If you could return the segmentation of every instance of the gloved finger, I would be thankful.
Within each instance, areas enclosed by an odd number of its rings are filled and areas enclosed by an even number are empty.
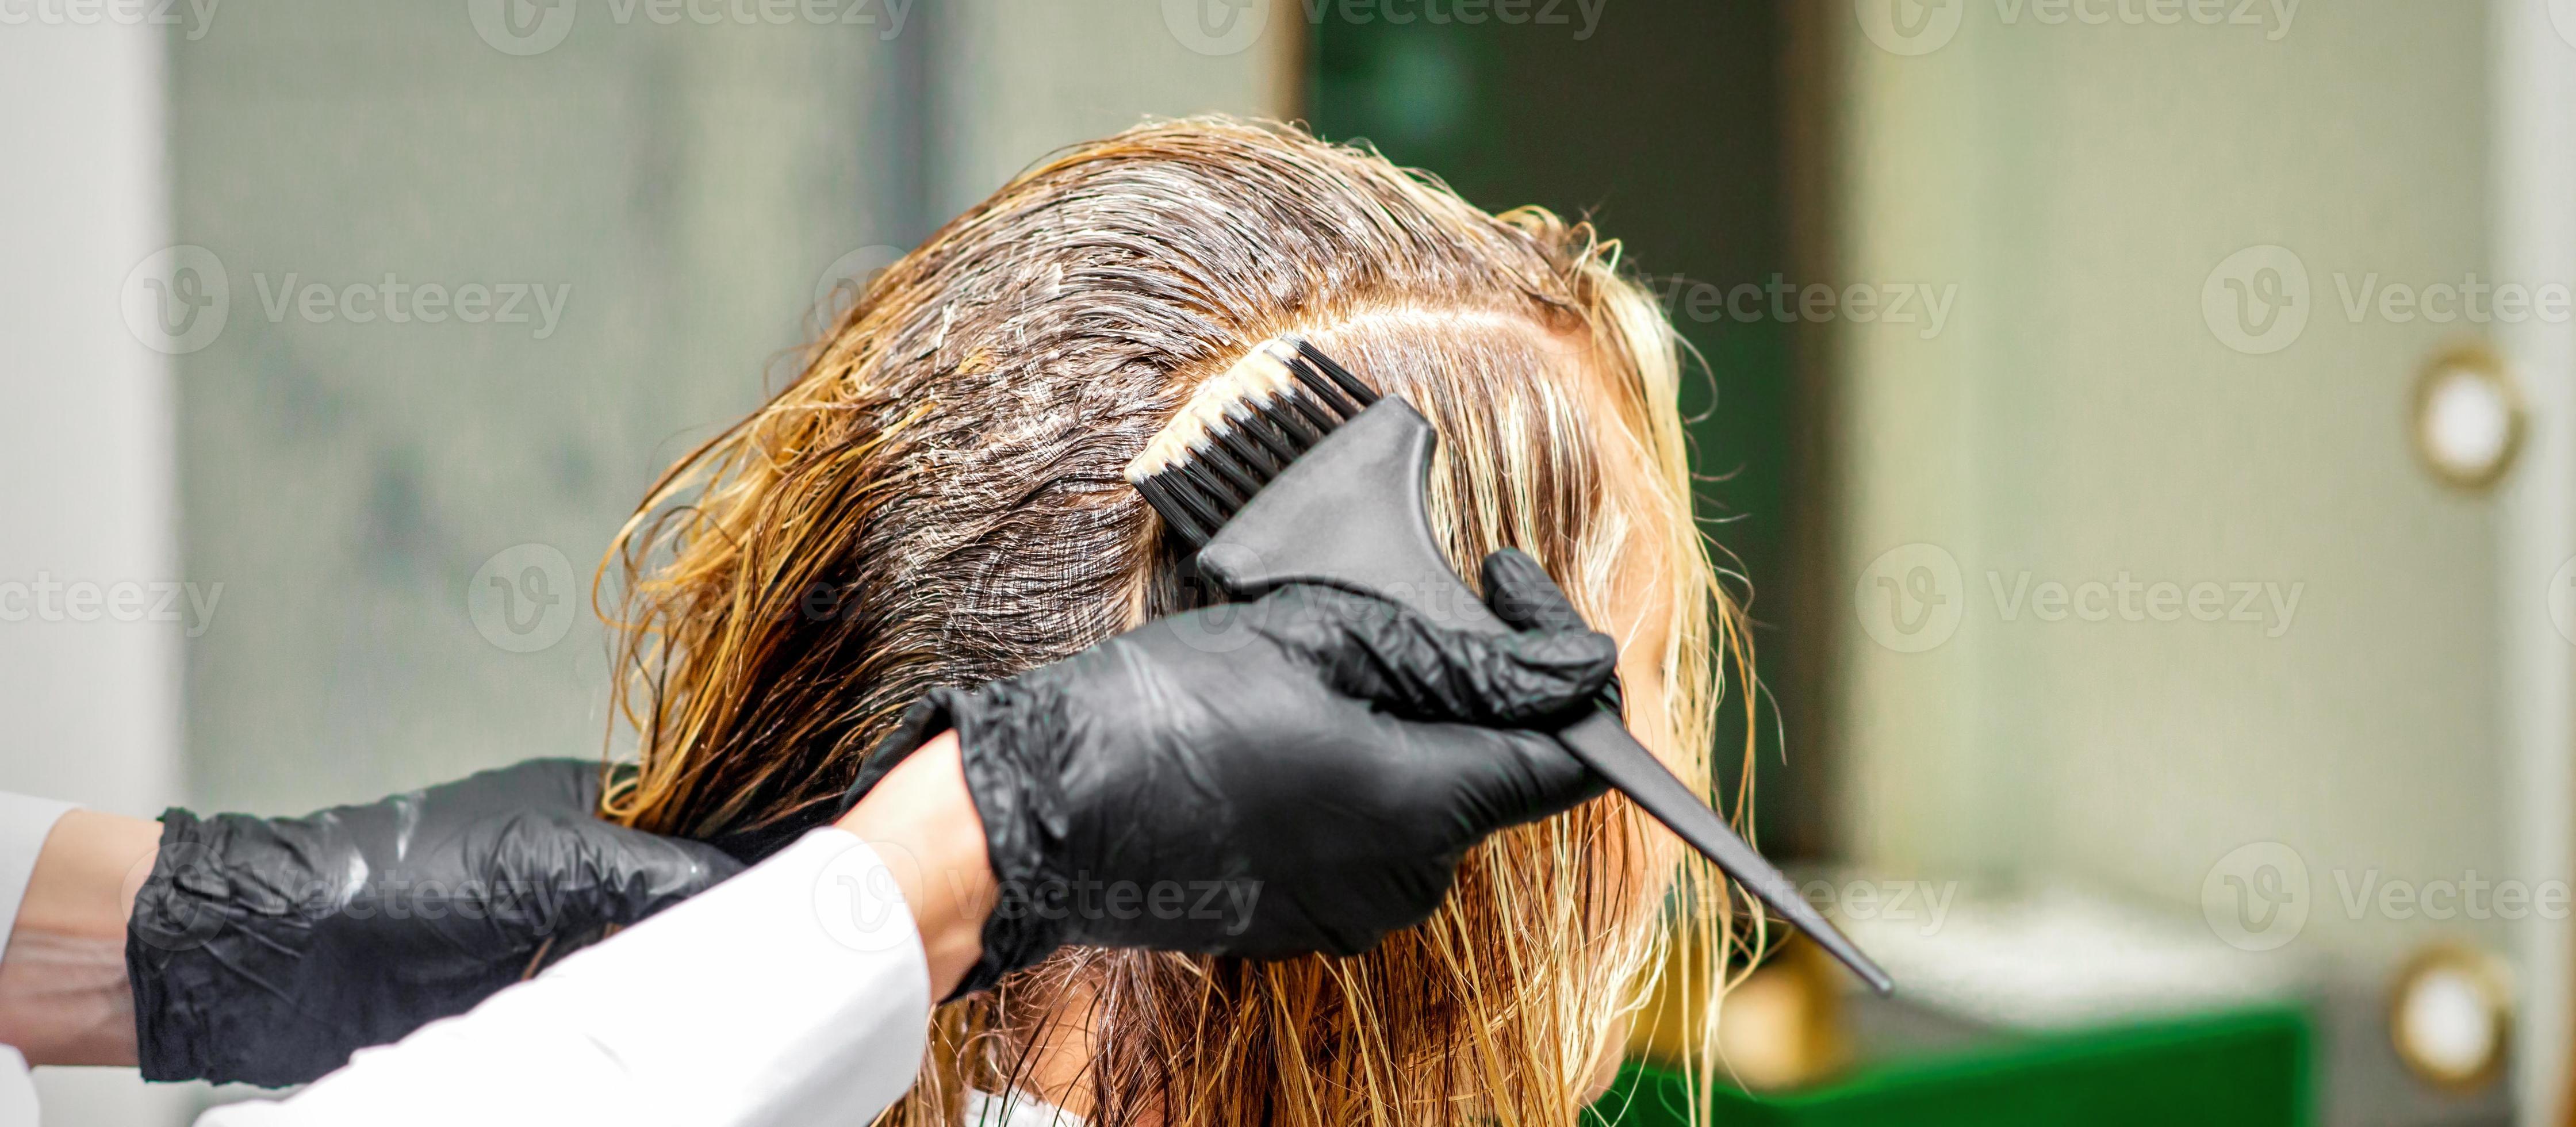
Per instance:
[[[1314,663],[1333,689],[1415,719],[1509,726],[1544,726],[1586,707],[1608,684],[1619,662],[1616,644],[1606,636],[1584,629],[1537,629],[1495,634],[1450,629],[1393,602],[1326,589],[1293,586],[1264,599],[1262,630]]]
[[[1485,602],[1497,617],[1516,630],[1585,630],[1590,628],[1562,590],[1536,560],[1516,548],[1505,547],[1488,555],[1482,565]]]
[[[1548,734],[1524,729],[1499,729],[1456,724],[1404,723],[1405,769],[1416,773],[1416,782],[1447,790],[1452,821],[1465,836],[1455,844],[1464,850],[1495,831],[1559,814],[1605,793],[1608,783]]]
[[[1588,629],[1580,614],[1543,566],[1517,548],[1506,547],[1488,555],[1482,566],[1486,603],[1496,616],[1517,630],[1548,629]],[[1624,700],[1621,685],[1614,675],[1598,699],[1608,709],[1624,716]]]
[[[605,925],[630,926],[742,872],[743,863],[708,843],[659,835],[583,816],[563,819],[529,818],[513,820],[496,856],[496,896],[505,891],[536,899],[529,919],[539,930],[573,936]]]
[[[598,823],[603,828],[615,859],[613,870],[626,892],[619,917],[609,921],[622,924],[637,922],[661,909],[694,896],[743,871],[744,863],[710,844]]]

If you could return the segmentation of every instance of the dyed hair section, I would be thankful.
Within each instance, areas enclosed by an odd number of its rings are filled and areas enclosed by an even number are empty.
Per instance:
[[[1493,216],[1368,152],[1323,143],[1287,126],[1196,118],[1138,127],[1036,165],[882,273],[813,348],[801,375],[771,401],[666,472],[612,549],[623,678],[616,705],[640,746],[641,771],[607,800],[609,817],[758,855],[822,817],[902,709],[930,687],[979,685],[1064,656],[1191,601],[1176,543],[1120,473],[1196,387],[1269,336],[1294,330],[1422,410],[1443,437],[1430,488],[1436,528],[1466,577],[1489,550],[1517,546],[1546,565],[1592,622],[1620,633],[1633,692],[1630,725],[1694,784],[1707,785],[1722,668],[1747,669],[1750,655],[1695,522],[1677,397],[1680,346],[1648,292],[1618,272],[1615,245],[1535,208]],[[935,1015],[932,1061],[891,1124],[955,1123],[966,1084],[1003,1092],[1025,1077],[1052,1038],[1086,1060],[1075,1099],[1096,1124],[1572,1123],[1589,1070],[1664,959],[1676,903],[1721,936],[1730,899],[1724,882],[1616,798],[1500,835],[1470,855],[1442,912],[1363,957],[1262,962],[1074,949]],[[1716,976],[1723,942],[1683,973]]]

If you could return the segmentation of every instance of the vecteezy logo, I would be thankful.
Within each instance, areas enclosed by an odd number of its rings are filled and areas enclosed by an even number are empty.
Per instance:
[[[1260,602],[1229,602],[1212,605],[1196,612],[1159,619],[1152,626],[1170,630],[1181,643],[1204,654],[1229,653],[1240,649],[1259,636],[1271,604]],[[1194,562],[1201,576],[1258,574],[1258,555],[1246,545],[1219,542],[1203,549]]]
[[[223,330],[229,309],[228,274],[214,253],[196,245],[177,245],[162,249],[142,261],[128,273],[120,289],[120,305],[128,330],[141,343],[160,352],[173,355],[194,352],[210,344]]]
[[[2285,843],[2265,841],[2243,845],[2223,856],[2205,876],[2201,895],[2204,916],[2214,935],[2230,945],[2244,951],[2261,951],[2279,948],[2295,939],[2308,919],[2311,888],[2303,856]]]
[[[1855,610],[1866,633],[1881,646],[1899,653],[1923,652],[1940,646],[1955,632],[1964,614],[1965,587],[1960,568],[1954,556],[1936,545],[1916,542],[1883,552],[1862,574],[1854,590]]]
[[[890,843],[875,843],[873,851],[853,841],[818,872],[812,886],[812,906],[821,929],[832,941],[859,953],[883,952],[916,942],[899,883],[890,867],[902,864],[919,873],[919,862],[908,851]]]
[[[1271,0],[1163,0],[1163,12],[1167,27],[1179,42],[1193,51],[1208,56],[1228,56],[1238,54],[1249,48],[1261,37],[1270,17]]]
[[[544,651],[562,639],[572,624],[576,603],[572,567],[563,553],[548,544],[527,543],[510,547],[490,557],[474,575],[468,593],[469,616],[480,633],[496,647],[516,653]]]
[[[2205,279],[2202,297],[2203,317],[2214,336],[2228,347],[2250,355],[2269,354],[2290,346],[2303,331],[2310,313],[2310,281],[2302,259],[2284,246],[2267,244],[2243,248],[2220,262]]]
[[[129,868],[123,888],[137,889],[137,903],[150,908],[135,911],[129,925],[129,940],[162,951],[177,952],[194,950],[212,939],[226,924],[223,914],[199,895],[169,895],[171,887],[202,888],[210,881],[221,881],[220,868],[210,846],[192,842],[164,844],[151,855],[138,860]]]
[[[2576,0],[2548,0],[2547,6],[2548,18],[2559,36],[2570,46],[2576,46]]]
[[[577,0],[469,0],[469,18],[479,37],[495,49],[513,56],[532,56],[546,52],[562,42],[575,22]]]
[[[835,324],[867,291],[884,271],[903,256],[903,249],[885,244],[872,244],[849,251],[832,262],[818,278],[814,292],[814,300],[820,324],[825,327]]]
[[[2572,645],[2576,645],[2576,557],[2571,557],[2560,565],[2550,580],[2545,599],[2550,620],[2562,638]]]
[[[1956,35],[1962,22],[1966,0],[1855,0],[1855,13],[1866,37],[1877,46],[1899,56],[1919,56],[1940,49]]]

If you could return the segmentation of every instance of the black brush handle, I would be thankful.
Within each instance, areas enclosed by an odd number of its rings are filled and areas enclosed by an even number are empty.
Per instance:
[[[1365,592],[1400,603],[1447,627],[1490,632],[1509,630],[1456,576],[1431,534],[1424,494],[1437,433],[1408,402],[1391,394],[1352,418],[1264,486],[1198,554],[1198,567],[1238,598],[1249,598],[1290,583],[1313,583]],[[1569,751],[1708,859],[1780,917],[1805,933],[1882,995],[1894,988],[1890,977],[1797,893],[1794,883],[1735,833],[1716,812],[1631,735],[1617,715],[1602,710],[1558,733]]]
[[[1558,733],[1559,741],[1579,759],[1750,892],[1758,900],[1809,937],[1883,996],[1891,993],[1894,985],[1890,976],[1799,895],[1794,883],[1730,828],[1722,817],[1635,739],[1619,717],[1605,709]]]

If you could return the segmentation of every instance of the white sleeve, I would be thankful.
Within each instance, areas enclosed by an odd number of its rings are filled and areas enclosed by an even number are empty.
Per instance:
[[[32,1084],[32,1078],[21,1054],[13,1047],[0,1045],[0,1122],[31,1127],[39,1122],[37,1097]]]
[[[847,832],[824,828],[732,879],[485,1001],[467,1014],[428,1025],[393,1046],[360,1051],[349,1064],[282,1102],[235,1104],[206,1112],[196,1127],[337,1127],[357,1123],[392,1127],[557,1127],[571,1123],[613,1123],[625,1127],[782,1127],[866,1122],[910,1087],[924,1050],[930,1004],[927,966],[910,913],[876,852]]]
[[[74,806],[67,803],[0,792],[0,952],[4,952],[41,849],[54,824]]]

